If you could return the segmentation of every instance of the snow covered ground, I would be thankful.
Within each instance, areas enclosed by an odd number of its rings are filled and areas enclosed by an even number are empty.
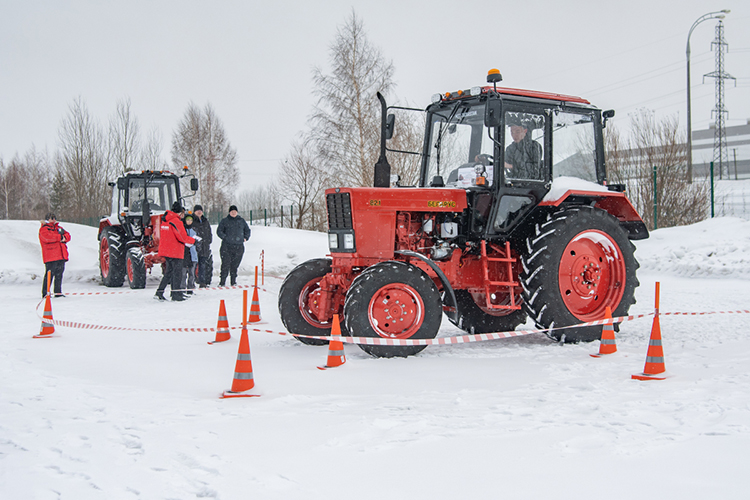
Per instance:
[[[580,498],[746,499],[750,488],[747,466],[750,450],[750,314],[661,317],[666,365],[671,379],[639,383],[629,377],[643,369],[652,320],[626,322],[617,336],[618,353],[601,359],[591,358],[599,343],[561,346],[540,335],[453,346],[433,346],[409,359],[373,359],[351,344],[346,346],[347,364],[321,372],[328,348],[306,346],[287,336],[250,332],[257,398],[219,400],[218,395],[231,386],[239,335],[224,344],[206,345],[211,333],[118,331],[57,328],[56,339],[32,339],[41,325],[35,310],[40,294],[41,255],[37,238],[38,222],[1,221],[3,256],[0,266],[0,499],[117,499],[256,498],[261,499]],[[699,312],[750,309],[750,222],[737,218],[719,218],[691,226],[655,231],[650,239],[637,243],[641,285],[632,313],[652,312],[655,281],[661,282],[661,310]],[[184,303],[152,301],[157,276],[151,276],[145,291],[53,299],[54,319],[102,325],[163,328],[216,326],[219,300],[226,299],[231,326],[240,324],[241,291],[203,291]],[[261,250],[265,250],[266,278],[260,300],[265,329],[283,330],[275,304],[282,276],[299,262],[326,254],[326,235],[255,226],[244,259],[239,284],[249,284]],[[97,283],[96,229],[64,223],[73,236],[64,292],[111,292]],[[444,318],[441,336],[462,334]]]

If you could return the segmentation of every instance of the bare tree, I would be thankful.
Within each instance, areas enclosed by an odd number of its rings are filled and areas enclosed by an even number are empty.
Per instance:
[[[22,189],[23,172],[17,157],[16,157],[6,164],[0,158],[0,204],[2,219],[18,219],[18,214]]]
[[[631,135],[625,148],[616,128],[609,123],[606,139],[607,147],[607,165],[610,182],[626,183],[630,199],[648,227],[654,228],[654,205],[659,227],[667,227],[690,224],[704,219],[709,209],[709,186],[704,182],[686,183],[687,150],[685,138],[681,132],[676,117],[667,117],[657,121],[653,112],[642,109],[631,116]],[[654,191],[654,171],[656,175],[656,191]]]
[[[130,98],[126,98],[117,102],[116,110],[110,119],[109,126],[109,157],[113,167],[116,172],[121,173],[136,169],[139,162],[140,148],[140,127],[137,118],[132,115]]]
[[[65,189],[70,199],[66,200],[67,211],[66,216],[75,221],[82,221],[87,218],[96,217],[108,211],[110,202],[110,189],[107,184],[108,179],[113,176],[106,160],[106,151],[101,126],[91,117],[83,100],[79,97],[70,105],[68,114],[61,123],[59,130],[59,153],[56,162],[65,184]]]
[[[223,125],[209,103],[202,111],[191,102],[172,137],[172,163],[177,170],[185,166],[190,167],[200,182],[201,187],[196,200],[212,212],[225,210],[234,193],[239,177],[239,173],[236,163],[236,151],[227,139]]]
[[[415,153],[421,153],[424,137],[425,115],[411,111],[407,111],[396,114],[395,128],[393,138],[387,143],[390,149]],[[399,175],[401,186],[414,186],[418,184],[420,173],[422,156],[418,154],[412,154],[389,152],[388,157],[391,168],[391,174]]]
[[[141,159],[144,169],[153,171],[166,170],[167,164],[162,158],[162,152],[163,136],[161,132],[157,127],[153,127],[149,132],[146,142],[141,152]]]
[[[314,93],[317,98],[310,121],[312,138],[317,150],[317,154],[325,163],[324,167],[336,177],[336,182],[350,186],[370,186],[373,181],[373,167],[378,158],[379,124],[379,105],[376,92],[387,93],[392,87],[393,64],[384,59],[379,49],[372,45],[367,38],[362,22],[353,10],[344,25],[339,28],[330,50],[331,74],[326,74],[317,66],[313,71]]]
[[[286,156],[281,167],[284,173],[283,185],[285,198],[291,200],[296,208],[296,229],[313,229],[313,209],[316,204],[320,205],[324,204],[324,194],[325,188],[330,182],[327,172],[321,168],[315,157],[310,150],[310,143],[306,141],[295,141],[290,152]],[[280,188],[280,183],[275,185]]]

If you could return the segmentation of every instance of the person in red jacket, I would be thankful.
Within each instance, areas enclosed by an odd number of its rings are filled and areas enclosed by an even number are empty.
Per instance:
[[[68,254],[67,243],[71,238],[70,234],[58,224],[54,213],[48,213],[39,231],[39,237],[42,249],[43,260],[46,268],[42,289],[42,297],[46,297],[48,286],[47,277],[50,271],[54,284],[54,297],[64,297],[62,290],[62,280],[66,261],[68,260]]]
[[[166,268],[155,295],[156,300],[165,301],[164,292],[167,285],[171,285],[171,300],[176,301],[186,301],[186,294],[180,288],[181,271],[185,245],[193,245],[196,240],[187,235],[182,219],[185,210],[177,200],[173,205],[171,211],[167,211],[161,218],[160,229],[160,238],[158,255],[165,258]]]

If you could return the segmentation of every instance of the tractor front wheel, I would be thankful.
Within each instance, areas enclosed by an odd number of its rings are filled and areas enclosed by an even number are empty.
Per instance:
[[[278,306],[281,319],[287,330],[292,333],[316,336],[327,336],[331,334],[332,323],[330,319],[325,319],[324,312],[319,310],[320,298],[320,281],[327,274],[331,272],[331,259],[313,259],[299,265],[289,273],[281,285],[278,302]],[[302,337],[295,337],[302,343],[310,345],[327,345],[329,341],[318,339],[313,339]]]
[[[433,281],[419,267],[396,261],[389,261],[373,265],[355,279],[349,289],[344,306],[344,314],[346,327],[350,335],[355,336],[389,339],[432,339],[437,335],[442,316],[442,306],[439,293]],[[367,345],[361,344],[360,349],[375,357],[404,357],[416,354],[427,346],[405,346]]]
[[[131,289],[141,289],[145,288],[146,282],[146,270],[144,257],[140,248],[134,247],[128,249],[126,256],[126,276]]]

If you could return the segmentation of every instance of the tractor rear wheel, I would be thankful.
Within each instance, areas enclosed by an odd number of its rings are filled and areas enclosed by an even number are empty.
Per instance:
[[[344,312],[346,327],[350,335],[355,336],[391,339],[431,339],[436,336],[442,319],[442,305],[439,293],[433,281],[419,267],[396,261],[389,261],[376,264],[370,267],[352,282],[346,297]],[[416,354],[427,346],[359,345],[362,350],[375,357],[404,357]]]
[[[126,256],[126,276],[131,289],[141,289],[145,288],[146,282],[146,270],[144,257],[140,248],[134,247],[128,249]]]
[[[124,281],[125,269],[125,251],[123,237],[118,231],[110,227],[105,227],[102,232],[99,247],[99,255],[100,271],[103,284],[108,287],[121,287]]]
[[[319,319],[322,315],[318,308],[320,296],[320,280],[327,274],[331,272],[331,259],[313,259],[299,265],[288,274],[281,286],[278,301],[278,306],[281,319],[287,330],[292,333],[316,336],[327,336],[331,334],[332,323],[330,319]],[[294,337],[302,343],[310,345],[327,345],[329,341],[302,337]]]
[[[522,256],[522,270],[521,275],[524,303],[530,316],[540,328],[560,327],[602,319],[608,305],[614,316],[627,315],[630,306],[635,303],[634,292],[639,283],[635,273],[639,266],[634,256],[634,246],[615,218],[603,210],[587,206],[563,209],[550,215],[547,221],[537,225],[535,233],[527,239],[526,251]],[[570,343],[598,340],[601,335],[601,326],[592,326],[554,330],[547,334],[554,339]]]
[[[449,314],[449,319],[454,325],[471,334],[478,334],[511,331],[515,329],[518,325],[525,323],[527,317],[525,309],[513,310],[509,310],[506,314],[488,313],[476,303],[471,294],[465,290],[455,290],[455,294],[457,303],[457,312],[455,321]]]

